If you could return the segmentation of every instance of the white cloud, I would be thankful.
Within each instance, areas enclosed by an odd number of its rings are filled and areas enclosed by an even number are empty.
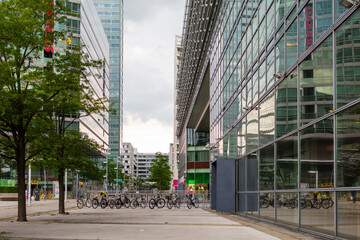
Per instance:
[[[128,114],[126,117],[126,122],[127,122],[125,130],[126,138],[124,142],[131,142],[134,147],[138,149],[138,152],[143,152],[154,153],[159,151],[163,153],[169,153],[169,144],[172,140],[173,137],[172,132],[173,134],[172,126],[165,124],[157,119],[153,118],[148,119],[144,121],[139,117]]]
[[[149,1],[141,0],[124,0],[124,91],[124,142],[130,142],[140,151],[155,152],[157,151],[168,152],[170,143],[172,142],[173,125],[174,89],[174,47],[176,34],[181,34],[185,8],[185,0],[153,0]],[[145,127],[149,127],[153,131],[158,133],[152,136],[151,141],[143,141],[144,135]],[[152,141],[158,143],[158,145],[151,145]],[[134,120],[139,126],[134,125]],[[154,123],[151,127],[150,123]]]

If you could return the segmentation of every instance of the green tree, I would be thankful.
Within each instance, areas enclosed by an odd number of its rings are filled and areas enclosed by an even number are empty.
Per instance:
[[[156,158],[152,160],[153,163],[149,170],[151,172],[151,176],[149,179],[149,181],[157,182],[155,184],[158,189],[160,190],[164,190],[169,189],[170,185],[171,177],[171,172],[170,167],[168,164],[168,157],[157,153],[155,157]]]
[[[51,79],[43,80],[43,67],[34,65],[34,61],[41,58],[44,47],[48,44],[54,44],[60,33],[51,28],[45,29],[49,22],[49,20],[43,16],[49,16],[58,23],[64,22],[64,17],[67,13],[62,1],[56,0],[55,5],[51,5],[45,0],[9,0],[0,2],[0,115],[0,153],[3,158],[16,162],[18,189],[18,221],[26,221],[25,188],[25,163],[38,153],[29,147],[38,137],[42,135],[42,123],[45,119],[41,116],[45,107],[60,91],[57,87],[56,83]],[[45,34],[51,30],[52,34]]]
[[[65,170],[68,169],[86,171],[88,167],[93,168],[93,162],[90,160],[91,154],[101,150],[100,145],[79,133],[79,129],[71,130],[77,128],[79,119],[95,114],[104,117],[106,112],[108,112],[108,101],[104,98],[98,98],[89,86],[88,75],[88,68],[101,68],[103,64],[99,61],[89,61],[87,55],[83,54],[80,47],[73,46],[71,50],[65,50],[60,53],[55,53],[54,58],[47,63],[44,78],[55,79],[57,83],[57,87],[61,90],[50,102],[46,111],[51,122],[48,133],[41,144],[42,152],[42,157],[48,161],[44,164],[58,173],[59,187],[59,214],[65,214],[64,195],[65,186],[64,183]]]

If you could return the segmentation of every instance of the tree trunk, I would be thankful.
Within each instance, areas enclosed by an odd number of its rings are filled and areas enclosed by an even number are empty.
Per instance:
[[[59,187],[59,214],[65,214],[65,190],[64,177],[65,173],[64,169],[59,169],[58,173]]]
[[[26,188],[25,179],[25,145],[24,143],[20,143],[18,148],[16,152],[17,168],[18,189],[18,217],[17,221],[22,222],[23,222],[27,221],[26,214],[26,207],[25,192]],[[28,193],[28,197],[30,197],[30,193]]]

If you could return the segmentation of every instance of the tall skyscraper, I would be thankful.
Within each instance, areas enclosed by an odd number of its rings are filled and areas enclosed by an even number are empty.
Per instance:
[[[109,83],[110,101],[114,112],[110,114],[109,125],[109,141],[110,153],[109,158],[116,160],[120,157],[122,150],[123,128],[123,0],[93,0],[109,42],[110,54],[110,85]]]

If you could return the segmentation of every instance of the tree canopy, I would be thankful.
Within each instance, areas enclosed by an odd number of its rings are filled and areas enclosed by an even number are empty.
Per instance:
[[[170,188],[171,176],[171,172],[170,167],[168,163],[168,157],[161,154],[157,153],[155,157],[156,158],[152,160],[153,163],[149,170],[151,172],[151,176],[149,180],[155,182],[155,186],[160,190],[166,190]]]

